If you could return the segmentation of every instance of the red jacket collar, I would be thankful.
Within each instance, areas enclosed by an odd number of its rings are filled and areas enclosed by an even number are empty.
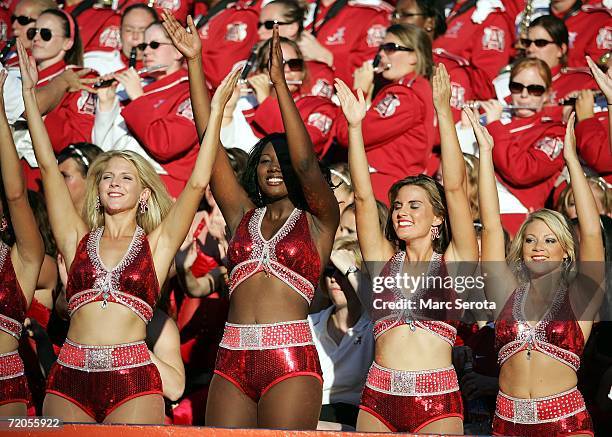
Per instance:
[[[188,73],[183,67],[177,71],[171,74],[153,82],[142,89],[146,94],[157,91],[163,88],[171,87],[181,82],[188,80]]]
[[[39,71],[39,78],[37,86],[41,86],[47,83],[53,78],[58,75],[66,69],[66,63],[62,60],[44,69]]]

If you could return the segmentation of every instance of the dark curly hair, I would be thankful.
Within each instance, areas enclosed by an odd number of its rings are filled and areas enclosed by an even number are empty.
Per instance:
[[[393,226],[392,216],[393,204],[401,188],[405,186],[412,185],[418,186],[426,191],[435,215],[443,220],[440,226],[440,237],[431,242],[434,250],[439,253],[444,253],[452,238],[444,189],[442,185],[434,179],[426,175],[421,174],[414,176],[409,176],[394,183],[389,190],[388,195],[391,207],[389,213],[385,230],[385,235],[388,240],[393,243],[402,250],[406,250],[406,242],[400,239],[397,235]]]
[[[310,210],[306,200],[300,183],[291,163],[290,158],[288,144],[286,134],[282,133],[272,133],[261,139],[250,151],[246,167],[242,175],[241,182],[243,187],[253,202],[258,207],[264,207],[269,201],[262,193],[259,186],[257,174],[257,169],[263,150],[268,144],[272,145],[277,156],[283,176],[284,182],[287,188],[289,200],[299,209],[310,212]],[[328,183],[332,188],[331,174],[328,168],[319,163],[322,173]]]

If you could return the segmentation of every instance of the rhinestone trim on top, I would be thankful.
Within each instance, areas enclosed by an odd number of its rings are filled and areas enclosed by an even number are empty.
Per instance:
[[[313,286],[307,279],[278,262],[276,255],[276,245],[291,232],[303,212],[295,208],[282,226],[268,241],[261,235],[261,225],[266,211],[266,207],[255,210],[248,224],[248,231],[252,241],[253,248],[249,258],[235,266],[230,273],[230,296],[237,286],[255,274],[263,271],[268,276],[273,275],[288,285],[310,303],[314,295],[315,290]]]

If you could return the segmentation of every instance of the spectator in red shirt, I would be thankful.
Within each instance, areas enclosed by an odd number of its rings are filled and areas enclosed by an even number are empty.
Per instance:
[[[372,103],[363,121],[363,136],[369,164],[372,172],[371,179],[376,198],[388,203],[387,193],[393,183],[409,174],[419,174],[424,172],[434,143],[434,111],[429,81],[432,71],[431,42],[426,33],[415,25],[396,25],[389,27],[383,43],[380,47],[380,64],[384,69],[380,76],[389,82],[372,98],[374,75],[374,69],[367,60],[355,74],[354,89],[361,88],[372,99]],[[348,147],[348,126],[346,120],[340,116],[336,122],[336,136],[339,144],[344,147]]]
[[[259,19],[258,28],[258,34],[260,41],[267,40],[272,37],[272,27],[275,21],[279,23],[279,36],[298,42],[302,36],[304,28],[303,22],[305,17],[306,11],[296,0],[274,0],[262,8]],[[334,71],[330,66],[323,62],[316,60],[309,60],[305,62],[308,73],[308,77],[302,87],[302,93],[307,93],[324,97],[331,98],[333,94],[333,83]]]

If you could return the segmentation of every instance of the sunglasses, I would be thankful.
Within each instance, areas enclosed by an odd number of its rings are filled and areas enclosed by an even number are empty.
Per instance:
[[[292,59],[283,60],[283,65],[287,65],[291,71],[297,72],[305,70],[304,69],[304,59],[294,58]]]
[[[521,38],[520,41],[521,45],[525,48],[529,48],[534,43],[536,47],[541,48],[545,47],[550,44],[555,44],[555,42],[554,41],[550,41],[543,39],[537,39],[533,40],[526,38]]]
[[[267,30],[271,30],[273,29],[275,24],[280,25],[278,26],[293,24],[293,22],[283,22],[276,20],[267,20],[263,22],[258,22],[258,29],[260,29],[263,25]]]
[[[33,40],[38,33],[39,33],[42,40],[46,42],[51,40],[53,36],[54,35],[50,29],[46,28],[31,28],[27,30],[26,35],[28,40]]]
[[[26,16],[21,16],[11,15],[11,22],[12,24],[15,20],[16,21],[22,26],[26,26],[37,21],[35,20],[37,19]]]
[[[526,85],[517,82],[511,81],[509,85],[509,89],[512,94],[521,94],[525,88],[527,90],[529,95],[538,97],[543,95],[546,91],[546,87],[541,85]]]
[[[396,20],[402,20],[400,19],[410,18],[418,16],[426,16],[426,14],[422,13],[412,13],[399,11],[395,11],[392,15],[392,18]]]
[[[332,277],[338,270],[334,265],[330,263],[324,268],[323,275],[327,277]]]
[[[139,50],[143,51],[149,46],[154,50],[158,49],[161,45],[173,45],[170,43],[166,43],[154,41],[149,42],[151,43],[144,43],[144,42],[136,46]]]
[[[413,48],[401,46],[395,43],[386,43],[379,46],[379,50],[383,51],[387,54],[389,55],[394,53],[398,51],[414,52],[415,51]]]

